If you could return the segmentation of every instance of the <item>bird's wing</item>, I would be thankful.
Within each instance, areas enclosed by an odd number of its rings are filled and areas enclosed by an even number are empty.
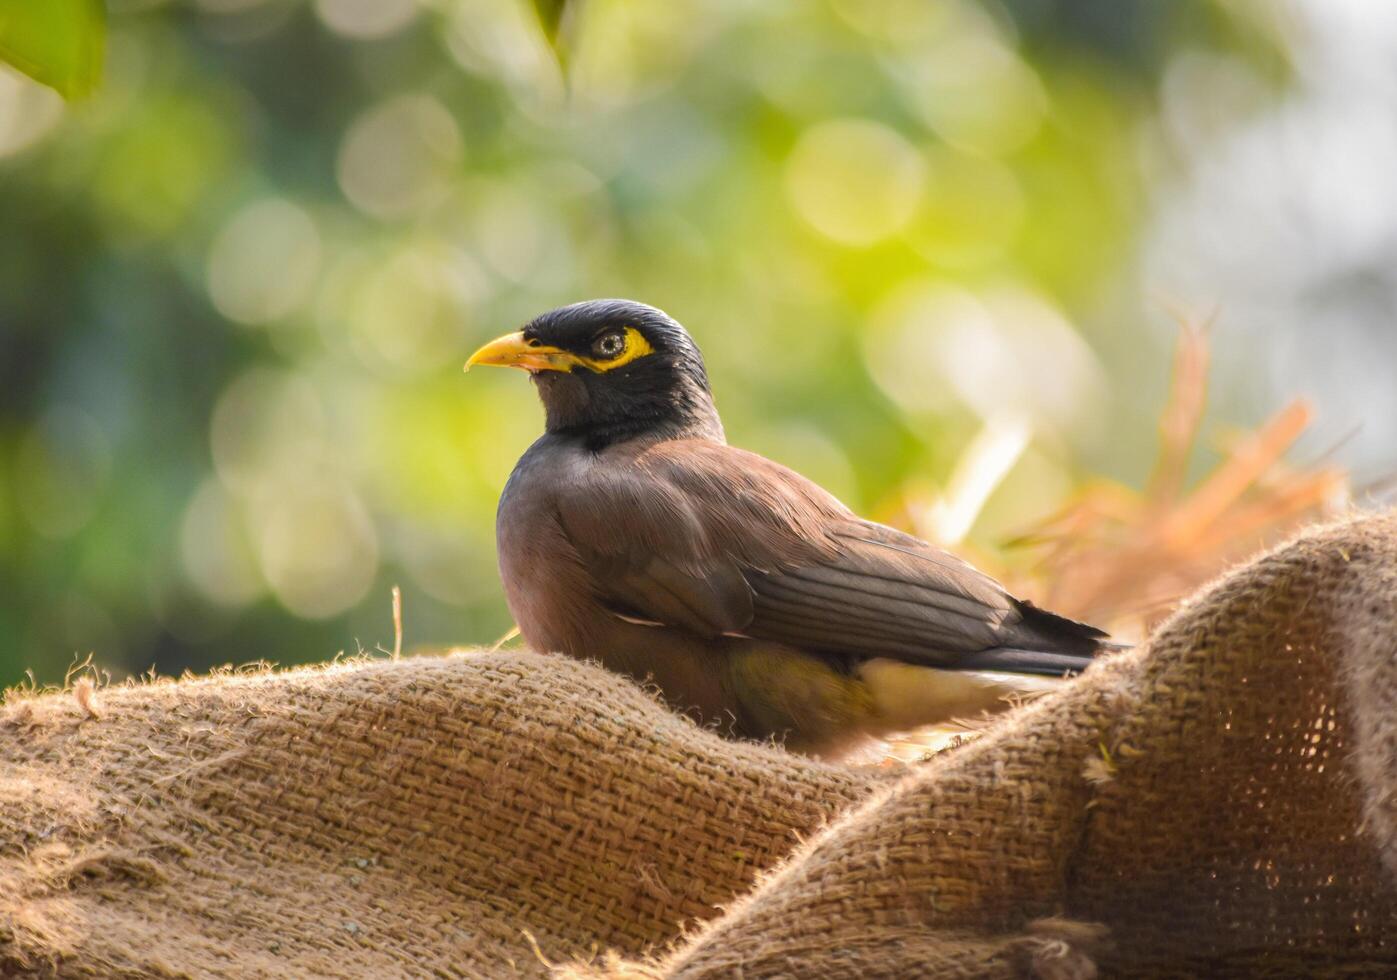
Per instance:
[[[884,657],[937,666],[995,667],[991,652],[1011,648],[1021,663],[1011,669],[1059,673],[1094,651],[1099,631],[1045,613],[1012,597],[996,582],[964,562],[913,537],[858,518],[821,488],[790,470],[757,455],[705,440],[683,440],[656,444],[621,466],[597,468],[600,476],[568,493],[560,515],[562,527],[591,571],[604,600],[620,613],[708,635],[735,633],[833,653]]]
[[[997,582],[960,560],[913,537],[870,522],[851,521],[834,530],[840,553],[830,561],[749,576],[754,592],[754,618],[747,631],[754,637],[948,668],[1002,669],[1009,672],[1055,674],[1081,669],[1097,651],[1103,632],[1043,611],[1013,597]]]
[[[558,494],[558,523],[586,567],[601,599],[620,615],[685,629],[706,636],[743,632],[752,624],[754,595],[748,575],[815,562],[836,552],[827,532],[827,524],[849,513],[826,492],[762,457],[706,440],[662,442],[636,453],[613,456]]]

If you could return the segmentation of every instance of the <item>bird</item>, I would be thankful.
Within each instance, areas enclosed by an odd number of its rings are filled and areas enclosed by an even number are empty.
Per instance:
[[[961,559],[899,530],[861,518],[819,485],[775,461],[728,444],[699,347],[681,324],[657,308],[629,300],[604,298],[556,308],[477,349],[466,364],[511,367],[527,371],[543,404],[544,433],[523,453],[501,492],[496,523],[498,562],[507,604],[529,647],[591,661],[655,688],[670,707],[732,738],[775,741],[798,753],[833,759],[889,734],[1003,709],[1019,694],[1048,688],[1083,670],[1110,644],[1104,631],[1038,608]]]

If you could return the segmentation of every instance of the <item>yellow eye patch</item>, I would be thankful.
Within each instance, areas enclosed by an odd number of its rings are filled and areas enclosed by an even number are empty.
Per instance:
[[[594,357],[573,353],[554,346],[544,345],[536,339],[527,339],[521,330],[498,338],[482,347],[473,354],[465,366],[467,371],[473,365],[488,365],[519,368],[533,372],[545,371],[570,372],[579,365],[598,373],[611,371],[653,353],[655,349],[635,327],[626,327],[620,338],[623,343],[618,353],[609,357]]]
[[[628,364],[641,357],[654,353],[654,349],[646,339],[636,328],[627,326],[623,335],[623,347],[618,355],[608,358],[596,358],[577,355],[575,358],[576,362],[596,372],[607,372]]]

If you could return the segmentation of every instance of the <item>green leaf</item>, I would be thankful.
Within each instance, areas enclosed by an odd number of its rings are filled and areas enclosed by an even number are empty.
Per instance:
[[[100,78],[104,50],[106,14],[104,0],[0,0],[0,59],[38,81],[55,89],[67,98],[81,97],[91,92]]]
[[[531,0],[531,4],[545,38],[561,63],[565,63],[567,59],[568,38],[572,34],[583,0]]]
[[[533,0],[533,6],[539,22],[550,43],[556,43],[560,26],[565,9],[568,5],[567,0]]]

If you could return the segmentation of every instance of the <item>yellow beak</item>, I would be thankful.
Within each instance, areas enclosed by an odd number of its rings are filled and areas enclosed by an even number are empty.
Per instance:
[[[516,331],[493,340],[476,351],[465,364],[464,371],[478,365],[513,367],[531,371],[557,371],[570,372],[578,362],[576,356],[561,349],[526,340],[522,331]]]

